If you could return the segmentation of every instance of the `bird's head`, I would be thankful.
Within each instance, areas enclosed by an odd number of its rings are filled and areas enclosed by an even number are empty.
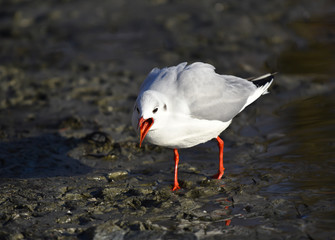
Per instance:
[[[133,111],[132,120],[132,124],[134,128],[140,136],[140,147],[145,137],[149,131],[153,131],[162,127],[166,123],[167,119],[166,115],[168,111],[168,106],[164,95],[155,91],[149,90],[139,95],[135,103]]]

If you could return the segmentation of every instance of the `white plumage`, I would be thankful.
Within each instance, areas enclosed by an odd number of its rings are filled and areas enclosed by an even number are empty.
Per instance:
[[[199,62],[189,65],[182,63],[176,66],[160,69],[156,68],[151,71],[141,86],[139,94],[134,106],[132,121],[133,128],[141,135],[140,143],[145,139],[149,142],[156,145],[172,148],[176,151],[180,148],[188,148],[215,138],[230,125],[233,118],[247,106],[266,93],[273,80],[273,74],[267,74],[249,81],[241,78],[229,75],[220,75],[214,72],[215,68],[212,65]]]

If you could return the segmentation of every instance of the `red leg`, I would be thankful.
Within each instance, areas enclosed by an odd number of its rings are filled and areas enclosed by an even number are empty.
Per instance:
[[[215,139],[217,139],[219,148],[219,159],[220,157],[219,164],[219,169],[218,173],[213,176],[212,177],[216,179],[221,179],[224,173],[225,167],[224,169],[223,162],[223,152],[224,146],[224,142],[219,136]]]
[[[180,189],[180,187],[178,181],[178,176],[177,178],[178,172],[178,168],[179,158],[179,154],[177,149],[174,149],[174,159],[175,163],[174,176],[174,188],[173,186],[172,191],[174,191]]]

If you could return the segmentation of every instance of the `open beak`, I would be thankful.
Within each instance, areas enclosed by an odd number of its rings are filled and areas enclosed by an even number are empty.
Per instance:
[[[154,122],[153,118],[144,119],[142,116],[139,120],[138,124],[138,128],[140,128],[140,148],[141,146],[141,145],[145,137],[152,126]]]

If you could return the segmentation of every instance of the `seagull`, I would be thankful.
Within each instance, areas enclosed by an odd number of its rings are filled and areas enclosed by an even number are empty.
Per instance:
[[[175,66],[167,67],[162,69],[154,68],[148,75],[142,84],[137,98],[134,105],[132,117],[132,125],[140,138],[140,148],[144,139],[152,144],[173,149],[174,153],[174,184],[172,191],[180,189],[178,181],[178,170],[179,156],[178,149],[189,148],[216,138],[219,148],[219,171],[212,177],[216,179],[221,179],[224,173],[223,158],[224,141],[219,136],[231,123],[233,118],[244,109],[262,95],[268,93],[267,90],[273,81],[274,74],[268,74],[252,79],[245,79],[230,75],[220,75],[215,72],[215,67],[208,63],[196,62],[189,65],[185,62]]]

